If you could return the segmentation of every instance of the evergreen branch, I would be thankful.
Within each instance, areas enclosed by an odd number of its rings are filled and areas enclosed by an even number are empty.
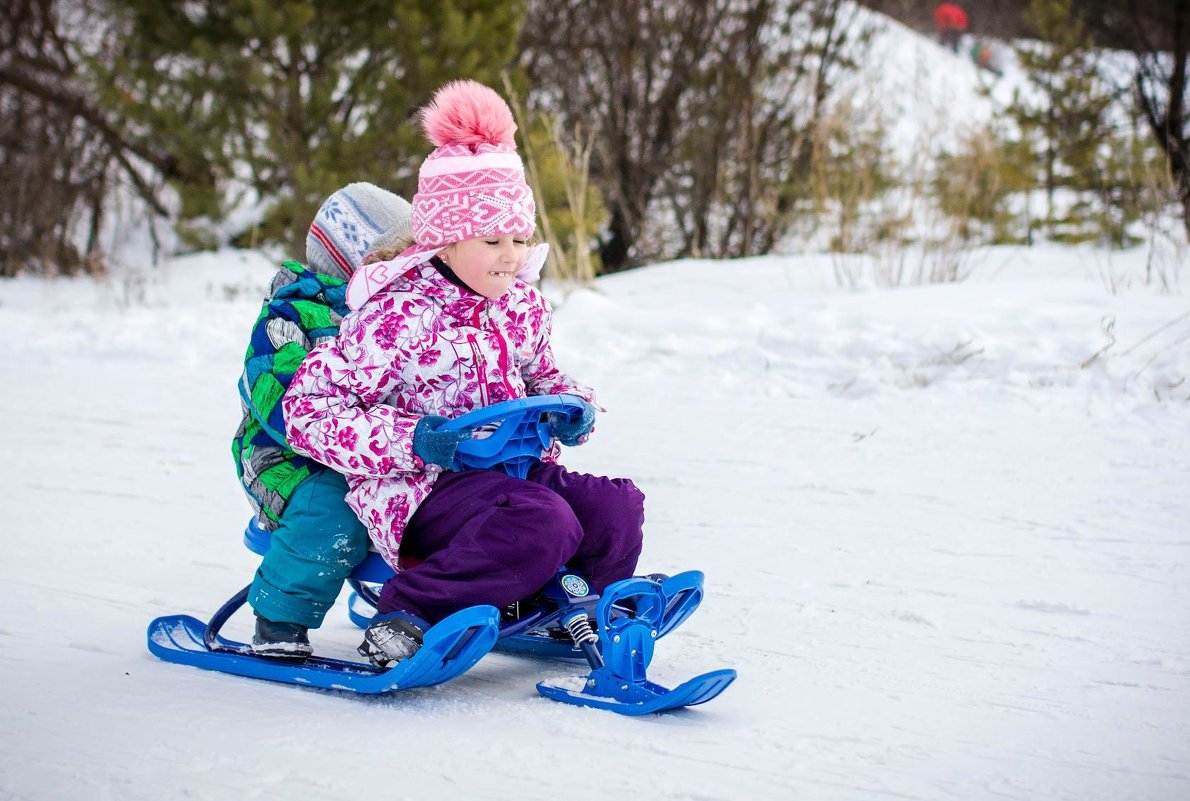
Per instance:
[[[103,114],[89,104],[77,93],[58,85],[51,85],[37,80],[18,68],[7,65],[0,65],[0,85],[8,85],[22,92],[40,99],[81,120],[90,126],[117,152],[129,152],[151,165],[167,178],[181,177],[177,160],[170,154],[157,151],[145,143],[128,137],[111,125]]]
[[[136,192],[152,209],[155,213],[162,217],[168,217],[169,213],[160,200],[157,192],[148,184],[128,158],[125,151],[115,148],[111,152],[112,156],[120,165],[132,183]]]
[[[369,84],[375,71],[379,69],[383,62],[376,54],[374,50],[370,50],[364,63],[357,69],[339,102],[337,112],[340,119],[347,120],[354,110],[357,99],[363,96],[362,87]]]

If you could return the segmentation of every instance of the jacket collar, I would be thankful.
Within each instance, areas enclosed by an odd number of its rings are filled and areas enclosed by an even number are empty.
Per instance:
[[[480,314],[502,303],[507,294],[498,299],[489,299],[471,290],[451,270],[449,275],[432,262],[420,264],[418,281],[421,285],[421,290],[428,296],[436,299],[442,305],[442,314],[468,324],[478,326]]]

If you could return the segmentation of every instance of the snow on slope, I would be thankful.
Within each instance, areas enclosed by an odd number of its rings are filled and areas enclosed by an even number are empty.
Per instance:
[[[899,161],[908,163],[925,152],[934,152],[943,145],[953,148],[970,129],[985,126],[991,121],[995,108],[1006,106],[1011,100],[1013,88],[1022,86],[1022,77],[1010,59],[1004,77],[996,79],[975,65],[965,51],[971,40],[965,39],[964,52],[956,53],[885,15],[858,6],[853,9],[857,28],[871,31],[871,42],[855,75],[845,79],[840,88],[843,93],[852,93],[861,104],[878,110],[888,127],[889,142]],[[984,87],[990,88],[990,98],[981,92]]]
[[[278,686],[161,663],[146,653],[143,628],[159,613],[208,614],[249,579],[257,561],[238,542],[247,514],[227,447],[239,413],[234,387],[246,336],[271,269],[258,255],[230,253],[175,261],[143,288],[143,303],[116,302],[125,292],[74,281],[0,283],[0,335],[9,347],[0,367],[0,543],[0,799],[282,798],[543,799],[574,793],[665,799],[1182,799],[1190,796],[1190,472],[1188,387],[1190,321],[1186,299],[1139,288],[1108,294],[1091,250],[990,251],[965,284],[853,293],[835,288],[826,256],[666,264],[606,279],[560,302],[555,341],[562,364],[597,387],[608,410],[593,441],[565,455],[572,468],[633,476],[648,495],[646,570],[705,569],[709,598],[693,619],[660,645],[650,674],[664,684],[721,665],[739,669],[739,682],[708,706],[638,721],[539,699],[533,683],[574,669],[496,654],[447,686],[372,700]],[[337,608],[314,639],[321,652],[346,657],[360,636]],[[1116,256],[1116,270],[1140,271],[1141,255]],[[1081,368],[1105,344],[1105,318],[1118,343]]]

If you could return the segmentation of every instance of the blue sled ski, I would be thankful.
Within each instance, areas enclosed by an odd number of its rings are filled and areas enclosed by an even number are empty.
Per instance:
[[[610,673],[600,676],[598,670],[580,684],[574,681],[539,682],[537,688],[540,694],[553,700],[611,711],[628,716],[636,716],[667,711],[704,703],[715,698],[736,679],[736,670],[722,668],[691,679],[672,689],[647,681],[636,683],[617,683],[618,679]]]
[[[670,631],[694,610],[701,595],[701,573],[693,571],[672,578],[681,580],[670,587],[692,589],[697,583],[698,593],[678,592],[673,598],[667,595],[664,584],[637,578],[617,582],[609,586],[597,606],[598,635],[592,633],[582,649],[593,670],[586,676],[538,683],[539,694],[556,701],[602,709],[631,716],[660,712],[705,703],[721,694],[736,678],[736,670],[722,669],[691,678],[671,690],[646,679],[646,670],[652,658],[656,639]],[[612,611],[622,609],[625,599],[630,599],[636,613],[629,616],[615,616]]]
[[[371,694],[431,686],[454,679],[469,669],[491,650],[498,634],[499,611],[489,606],[477,606],[462,610],[446,618],[427,631],[422,648],[412,657],[386,669],[363,663],[317,657],[300,660],[281,660],[252,654],[250,646],[217,636],[212,647],[208,647],[207,625],[188,615],[172,615],[155,619],[148,628],[148,647],[153,654],[166,661],[250,677],[313,687]]]

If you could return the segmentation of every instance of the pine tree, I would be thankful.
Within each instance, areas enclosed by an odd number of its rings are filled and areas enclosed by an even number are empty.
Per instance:
[[[1095,220],[1103,239],[1112,246],[1121,248],[1134,245],[1141,241],[1133,228],[1138,221],[1146,221],[1150,230],[1163,211],[1167,211],[1174,194],[1164,157],[1149,131],[1137,119],[1132,128],[1113,135],[1106,149],[1107,153],[1096,181],[1095,191],[1100,201],[1095,212]]]
[[[499,73],[514,59],[522,4],[497,0],[361,0],[348,4],[302,0],[109,0],[130,27],[126,57],[105,77],[113,89],[104,96],[133,124],[178,141],[177,158],[197,158],[217,172],[218,193],[180,186],[185,218],[219,217],[228,187],[245,184],[267,208],[260,225],[245,233],[239,243],[278,242],[301,254],[308,224],[322,199],[340,185],[366,179],[408,196],[416,189],[416,168],[429,149],[415,122],[414,114],[445,81],[466,76],[499,87]]]
[[[1080,193],[1095,189],[1111,130],[1108,110],[1116,98],[1101,76],[1099,56],[1081,18],[1073,11],[1072,0],[1031,0],[1023,19],[1043,42],[1017,47],[1017,56],[1031,83],[1027,91],[1017,90],[1008,112],[1015,121],[1038,166],[1037,180],[1046,195],[1045,224],[1051,235],[1059,233],[1064,223],[1078,225],[1078,214],[1060,218],[1055,199],[1057,190],[1064,187]]]
[[[1019,221],[1009,205],[1012,195],[1028,188],[1030,183],[1019,171],[1014,160],[1014,145],[1001,139],[997,128],[977,129],[962,138],[954,152],[944,151],[940,156],[932,188],[940,209],[948,219],[960,241],[966,243],[981,241],[1002,244],[1019,241]]]

